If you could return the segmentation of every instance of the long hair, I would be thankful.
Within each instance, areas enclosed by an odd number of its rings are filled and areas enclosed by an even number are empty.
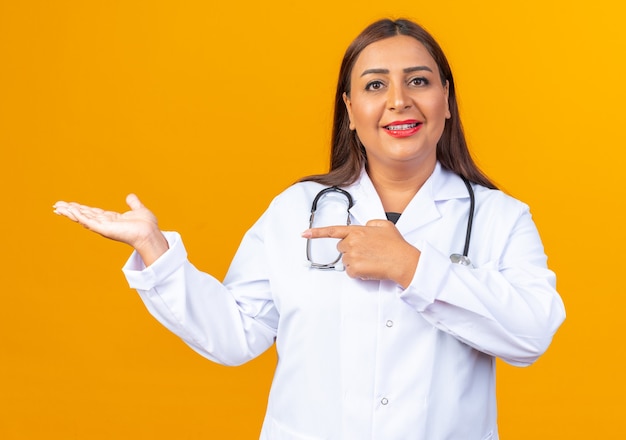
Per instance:
[[[450,118],[446,120],[442,135],[437,145],[436,156],[442,167],[465,177],[471,181],[493,189],[497,186],[480,170],[471,157],[461,123],[452,72],[444,53],[438,44],[428,32],[414,22],[404,19],[393,20],[384,19],[373,23],[363,30],[346,50],[340,69],[335,98],[331,148],[330,169],[328,173],[305,177],[299,181],[313,181],[330,186],[343,186],[356,182],[363,167],[367,165],[367,157],[365,149],[354,130],[350,130],[348,113],[343,98],[343,93],[350,94],[351,86],[350,79],[353,68],[359,55],[367,46],[378,41],[398,35],[411,36],[424,45],[437,64],[442,84],[449,83],[449,102]]]

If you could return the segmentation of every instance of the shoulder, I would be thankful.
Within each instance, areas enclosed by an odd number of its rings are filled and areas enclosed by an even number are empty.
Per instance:
[[[313,200],[318,193],[326,187],[318,183],[312,182],[298,182],[288,187],[272,199],[263,216],[266,219],[271,219],[271,223],[276,224],[281,224],[288,221],[293,221],[302,218],[308,219],[310,215]]]
[[[483,233],[492,238],[493,243],[497,242],[506,243],[512,235],[516,235],[521,231],[536,231],[536,227],[529,206],[525,203],[511,196],[500,190],[491,189],[480,186],[475,186],[475,191],[476,199],[474,221],[473,225],[479,234]]]
[[[299,182],[290,186],[276,196],[275,196],[270,205],[270,206],[279,207],[292,206],[295,204],[310,204],[317,194],[326,187],[325,186],[315,182]]]
[[[529,207],[526,203],[511,196],[500,190],[487,188],[480,185],[473,184],[477,207],[479,207],[483,210],[496,211],[508,214],[513,214],[520,215],[529,211]]]
[[[476,183],[470,183],[475,199],[477,211],[489,211],[493,214],[501,213],[505,214],[520,213],[528,211],[528,206],[523,202],[511,196],[500,190],[492,189]],[[462,178],[457,174],[451,171],[441,168],[437,168],[433,174],[432,190],[434,200],[445,201],[460,200],[467,201],[470,197],[467,187]]]

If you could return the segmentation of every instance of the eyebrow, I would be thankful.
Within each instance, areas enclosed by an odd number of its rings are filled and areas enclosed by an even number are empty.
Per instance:
[[[378,68],[374,68],[368,69],[362,72],[361,77],[362,77],[368,74],[389,74],[390,71],[388,69]],[[418,71],[426,71],[433,72],[431,68],[427,66],[413,66],[415,67],[410,67],[403,69],[403,73],[410,73]]]

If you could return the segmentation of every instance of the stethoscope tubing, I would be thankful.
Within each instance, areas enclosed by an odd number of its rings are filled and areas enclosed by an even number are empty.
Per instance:
[[[469,249],[473,224],[474,213],[475,209],[475,197],[473,189],[468,179],[464,176],[460,176],[464,183],[468,191],[470,199],[470,208],[469,212],[467,225],[466,230],[466,235],[464,247],[462,255],[467,258],[468,256]]]
[[[459,175],[466,187],[470,198],[470,209],[469,209],[464,246],[462,255],[452,254],[450,258],[452,262],[466,266],[471,266],[471,262],[468,256],[475,209],[475,195],[470,182],[466,177]],[[351,194],[347,191],[336,186],[323,188],[315,197],[312,203],[311,212],[309,222],[310,227],[312,227],[318,202],[323,195],[329,192],[339,192],[347,198],[348,202],[348,211],[353,207],[354,203]],[[335,261],[325,264],[317,264],[312,261],[310,251],[310,240],[307,240],[307,258],[313,268],[324,269],[333,269],[335,265],[341,258],[341,253]],[[347,225],[350,225],[350,214],[348,213]]]

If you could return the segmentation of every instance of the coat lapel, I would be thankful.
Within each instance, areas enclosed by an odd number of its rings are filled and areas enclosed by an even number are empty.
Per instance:
[[[439,203],[446,200],[458,198],[469,198],[467,190],[462,180],[456,174],[443,169],[438,162],[434,171],[411,201],[401,216],[396,226],[403,235],[405,235],[434,221],[441,217],[441,213],[438,207]],[[348,189],[354,199],[354,206],[350,211],[357,224],[363,225],[373,219],[385,219],[386,217],[381,201],[367,173],[363,171],[359,180]]]
[[[355,224],[365,225],[369,220],[386,218],[383,206],[379,197],[367,173],[363,169],[360,179],[347,189],[351,193],[353,197],[354,204],[350,211],[355,220]]]

